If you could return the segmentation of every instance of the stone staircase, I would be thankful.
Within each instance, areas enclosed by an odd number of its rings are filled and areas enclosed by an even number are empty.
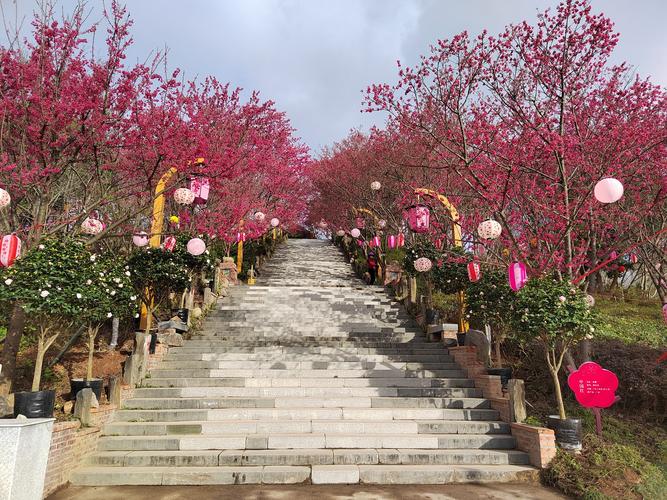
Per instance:
[[[335,247],[318,240],[291,240],[281,247],[264,269],[256,287],[238,286],[208,317],[202,334],[171,350],[104,430],[97,451],[73,476],[72,483],[82,485],[148,484],[335,483],[436,483],[535,480],[536,470],[528,466],[528,455],[517,450],[508,426],[439,343],[429,343],[400,306],[392,302],[380,287],[367,287],[355,278]]]

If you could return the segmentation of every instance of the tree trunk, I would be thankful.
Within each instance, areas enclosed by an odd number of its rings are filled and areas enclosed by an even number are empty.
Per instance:
[[[558,371],[549,366],[549,368],[552,378],[554,386],[555,396],[558,408],[560,418],[565,420],[566,416],[562,395],[559,378],[558,377]]]
[[[86,376],[86,380],[92,380],[93,366],[94,348],[96,333],[96,331],[92,329],[89,329],[88,334],[89,337],[88,342],[88,347],[89,351],[88,355]]]
[[[41,335],[38,341],[38,346],[33,377],[32,386],[31,390],[34,392],[39,391],[41,381],[41,377],[43,362],[46,351],[44,341],[44,339]]]
[[[10,387],[15,375],[16,365],[16,361],[25,322],[25,314],[21,304],[15,303],[13,307],[9,322],[1,356],[0,357],[0,364],[2,364],[2,376],[9,381]]]
[[[500,340],[495,340],[494,344],[495,350],[495,359],[497,369],[502,367],[502,358],[500,346]]]

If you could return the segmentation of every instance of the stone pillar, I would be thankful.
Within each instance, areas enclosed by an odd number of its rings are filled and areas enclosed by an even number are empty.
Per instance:
[[[115,348],[117,346],[119,329],[119,318],[115,315],[112,320],[112,334],[111,338],[110,345],[111,348]]]
[[[148,354],[151,337],[151,335],[143,332],[135,332],[135,348],[133,354],[126,360],[125,369],[123,374],[124,382],[132,387],[136,387],[145,375],[148,359]]]
[[[415,277],[411,277],[409,280],[410,297],[409,301],[413,304],[417,304],[417,281]]]
[[[510,379],[508,382],[508,395],[510,402],[510,421],[521,423],[526,419],[527,415],[525,403],[525,392],[524,381],[520,379]]]
[[[54,418],[46,419],[4,419],[0,421],[0,498],[16,500],[33,500],[42,498]]]

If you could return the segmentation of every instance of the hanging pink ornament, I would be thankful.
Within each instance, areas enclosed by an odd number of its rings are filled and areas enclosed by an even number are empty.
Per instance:
[[[432,266],[432,261],[429,259],[425,257],[421,257],[417,259],[416,259],[413,264],[416,271],[421,272],[427,272],[431,270]]]
[[[359,247],[363,247],[364,245],[364,241],[359,239],[358,238],[357,243]]]
[[[345,231],[341,229],[342,230],[338,230],[336,233],[338,237],[342,237],[345,236]]]
[[[477,282],[481,277],[481,269],[479,263],[474,261],[467,264],[467,271],[470,282]]]
[[[188,205],[192,204],[195,200],[195,194],[190,189],[186,188],[177,188],[174,193],[174,200],[179,204],[184,205]]]
[[[210,180],[206,177],[194,177],[190,183],[190,190],[194,195],[194,204],[206,204],[209,196],[210,186]]]
[[[140,232],[135,234],[134,233],[132,240],[134,245],[138,247],[143,247],[149,244],[149,237],[147,233],[145,232]]]
[[[599,202],[607,204],[616,202],[623,196],[624,190],[623,184],[615,178],[606,178],[599,181],[594,188],[594,196]]]
[[[609,258],[612,259],[617,259],[618,257],[618,253],[616,251],[612,251],[611,253],[610,251]]]
[[[399,233],[397,236],[397,246],[399,247],[403,247],[405,244],[405,237],[403,233]]]
[[[526,284],[527,280],[527,273],[525,264],[521,262],[515,262],[510,265],[508,271],[509,285],[513,291],[517,291],[521,289]]]
[[[356,217],[355,220],[355,226],[360,229],[364,229],[365,227],[365,221],[363,217]]]
[[[632,264],[636,264],[638,261],[639,260],[637,254],[633,253],[632,252],[629,256],[629,260]]]
[[[428,206],[419,204],[421,205],[414,205],[408,209],[408,225],[413,232],[420,233],[428,232],[430,224],[430,211]]]
[[[663,320],[664,318],[665,323],[667,323],[667,303],[663,305],[662,310]]]
[[[261,223],[262,222],[264,221],[266,216],[265,215],[263,212],[259,211],[257,213],[256,211],[253,217],[254,220]]]
[[[163,244],[163,248],[166,250],[171,252],[175,249],[177,242],[176,238],[173,236],[169,236],[164,240]]]
[[[378,236],[376,236],[372,239],[374,247],[380,248],[381,246],[381,238]]]
[[[370,183],[371,190],[376,191],[380,190],[381,188],[381,183],[378,181],[374,181]]]
[[[0,208],[4,208],[11,204],[11,197],[9,193],[4,189],[0,188]]]
[[[280,220],[279,219],[274,217],[275,218],[272,218],[270,222],[271,226],[275,228],[275,227],[279,226],[280,222]]]
[[[388,248],[392,249],[396,248],[397,244],[397,240],[396,236],[392,235],[389,235],[387,238],[387,244]]]
[[[88,217],[83,221],[81,225],[81,229],[84,234],[95,235],[101,233],[104,229],[104,225],[100,220]]]
[[[482,239],[493,240],[498,238],[501,234],[502,230],[502,226],[496,221],[492,219],[489,219],[484,221],[479,224],[477,230],[478,234]]]
[[[200,255],[204,253],[206,249],[206,244],[202,239],[198,238],[193,238],[188,241],[187,246],[187,251],[192,255],[196,256]]]
[[[4,267],[10,267],[21,254],[21,240],[13,234],[3,236],[0,249],[0,264]]]
[[[357,228],[353,228],[350,232],[351,236],[354,238],[359,238],[359,237],[361,233],[359,229]]]
[[[385,228],[387,223],[386,220],[382,219],[381,218],[378,222],[378,227],[382,229]]]
[[[237,243],[240,242],[245,242],[246,240],[246,233],[244,232],[238,232],[236,238]]]

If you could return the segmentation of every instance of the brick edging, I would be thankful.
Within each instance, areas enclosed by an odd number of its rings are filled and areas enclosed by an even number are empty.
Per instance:
[[[531,426],[523,423],[511,423],[511,429],[512,435],[516,440],[518,449],[529,454],[531,465],[540,468],[546,468],[555,456],[557,451],[554,431],[547,428]]]

